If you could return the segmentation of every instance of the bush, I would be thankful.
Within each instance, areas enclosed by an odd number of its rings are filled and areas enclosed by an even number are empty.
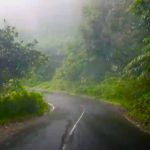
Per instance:
[[[127,109],[128,112],[130,116],[134,117],[134,119],[141,122],[146,128],[150,128],[150,98],[149,85],[148,87],[145,83],[145,81],[137,79],[121,79],[112,77],[106,79],[101,83],[100,88],[101,97],[107,99],[105,100],[116,102],[120,104]]]
[[[124,79],[112,77],[111,78],[107,78],[101,83],[100,88],[101,92],[99,93],[101,93],[101,97],[103,97],[109,99],[119,99],[130,100],[132,101],[137,99],[143,95],[144,94],[148,92],[148,90],[149,89],[145,88],[145,84],[142,80],[130,79]]]
[[[47,103],[43,101],[42,97],[43,96],[37,93],[29,92],[25,91],[27,90],[22,89],[22,90],[18,92],[19,91],[10,91],[0,96],[0,123],[6,123],[13,120],[17,119],[21,119],[25,117],[34,116],[38,116],[43,114],[48,108],[48,107]]]
[[[150,92],[148,93],[143,95],[138,99],[136,101],[132,106],[133,113],[132,111],[131,115],[135,116],[136,114],[136,118],[141,121],[143,121],[141,122],[145,125],[149,125],[150,128],[150,114],[149,116],[150,112]]]

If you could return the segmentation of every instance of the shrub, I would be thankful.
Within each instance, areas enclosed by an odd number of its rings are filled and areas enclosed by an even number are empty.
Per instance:
[[[135,100],[142,96],[144,94],[148,92],[148,88],[145,88],[145,84],[142,80],[130,79],[124,79],[112,77],[111,78],[107,78],[101,83],[100,88],[101,92],[101,96],[108,99],[120,99],[131,100]]]
[[[149,93],[143,94],[140,98],[135,101],[137,102],[133,104],[132,109],[134,110],[132,115],[136,115],[137,119],[143,122],[143,124],[149,125],[150,127],[150,114],[149,116],[150,112],[150,91]]]
[[[124,79],[114,78],[110,77],[112,78],[108,78],[103,81],[100,86],[101,93],[101,97],[111,101],[119,103],[128,110],[129,115],[133,117],[137,120],[141,122],[145,127],[150,128],[150,95],[149,88],[142,79]]]
[[[4,123],[17,119],[21,119],[25,117],[34,116],[38,116],[43,114],[48,108],[48,107],[47,103],[43,101],[42,97],[43,96],[37,93],[29,92],[23,89],[18,92],[19,91],[10,91],[0,96],[0,123]]]

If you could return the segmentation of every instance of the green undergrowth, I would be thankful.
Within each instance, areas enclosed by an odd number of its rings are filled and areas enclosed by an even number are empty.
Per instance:
[[[120,104],[121,106],[127,110],[129,116],[142,125],[145,129],[150,130],[150,98],[149,85],[145,84],[146,83],[142,81],[144,80],[130,79],[127,80],[123,79],[111,78],[107,78],[102,82],[100,86],[101,92],[100,96],[108,101],[112,101],[111,102]]]
[[[7,92],[5,91],[2,92],[0,96],[0,124],[3,124],[11,122],[11,121],[20,120],[30,117],[39,116],[43,115],[48,109],[48,105],[43,99],[42,95],[38,93],[30,92],[22,88],[18,88],[18,87],[15,89],[7,89]]]

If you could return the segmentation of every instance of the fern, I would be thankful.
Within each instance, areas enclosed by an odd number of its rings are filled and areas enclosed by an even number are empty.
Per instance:
[[[144,78],[150,80],[150,52],[146,52],[146,53],[141,55],[134,59],[125,67],[123,72],[124,74],[123,76],[133,77]]]

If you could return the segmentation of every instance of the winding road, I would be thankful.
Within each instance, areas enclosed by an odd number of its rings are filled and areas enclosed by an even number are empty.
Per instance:
[[[150,150],[150,135],[147,134],[141,131],[136,127],[124,118],[122,112],[118,107],[114,106],[98,101],[93,101],[87,98],[83,98],[76,96],[70,96],[63,94],[55,94],[45,93],[44,96],[46,101],[52,106],[53,110],[46,115],[44,117],[39,123],[28,128],[17,134],[0,145],[0,150]]]

